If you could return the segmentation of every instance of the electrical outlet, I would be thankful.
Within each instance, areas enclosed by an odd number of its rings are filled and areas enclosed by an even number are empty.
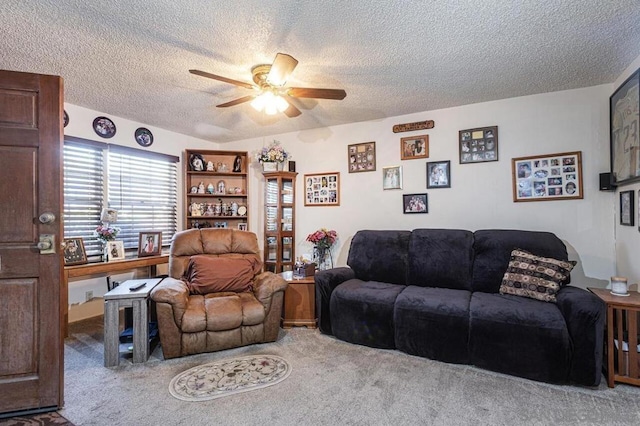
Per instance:
[[[91,300],[93,297],[93,291],[86,291],[85,294],[85,299],[87,302]]]

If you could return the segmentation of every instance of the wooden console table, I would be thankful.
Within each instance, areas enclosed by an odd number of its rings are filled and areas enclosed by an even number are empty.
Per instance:
[[[130,258],[119,261],[91,263],[64,267],[61,294],[61,306],[63,321],[63,336],[68,336],[68,299],[69,279],[74,278],[97,276],[106,276],[117,273],[129,271],[145,267],[149,268],[149,277],[157,276],[157,265],[169,263],[169,254],[163,254],[156,256],[140,257]]]
[[[587,288],[605,302],[607,311],[606,324],[607,329],[605,346],[607,357],[607,378],[608,386],[613,388],[617,382],[640,386],[640,354],[638,350],[638,321],[640,309],[640,292],[631,291],[628,296],[621,296],[613,295],[608,289],[594,288]],[[623,350],[626,343],[627,351]]]

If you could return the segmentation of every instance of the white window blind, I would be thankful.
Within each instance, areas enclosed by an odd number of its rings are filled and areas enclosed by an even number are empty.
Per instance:
[[[100,217],[104,199],[104,160],[103,155],[104,147],[97,145],[73,143],[65,141],[64,150],[64,234],[65,238],[83,238],[85,249],[88,256],[101,255],[101,245],[93,236],[93,231],[100,223]]]
[[[150,231],[162,231],[163,246],[169,246],[171,238],[176,231],[177,225],[177,175],[176,158],[124,148],[111,145],[109,150],[108,161],[108,206],[118,211],[118,220],[114,225],[121,229],[117,239],[124,241],[125,249],[137,249],[138,245],[139,232]]]

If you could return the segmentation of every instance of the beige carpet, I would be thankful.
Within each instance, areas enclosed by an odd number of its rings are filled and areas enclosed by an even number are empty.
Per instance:
[[[102,366],[102,326],[99,318],[80,325],[73,325],[65,346],[66,407],[60,413],[77,425],[394,425],[640,425],[640,388],[624,385],[608,389],[604,380],[598,389],[551,385],[499,374],[468,366],[447,364],[404,354],[393,350],[380,350],[349,344],[301,327],[282,332],[278,342],[163,361],[160,347],[156,348],[147,364],[132,364],[127,359],[118,367],[109,369]],[[187,402],[178,400],[169,395],[168,384],[175,375],[192,367],[232,357],[270,353],[284,358],[291,364],[292,372],[287,379],[275,386],[204,402]]]

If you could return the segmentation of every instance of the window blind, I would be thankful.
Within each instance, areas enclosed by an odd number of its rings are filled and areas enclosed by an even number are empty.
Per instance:
[[[125,249],[137,249],[138,245],[139,232],[150,231],[162,231],[162,246],[169,246],[171,238],[177,229],[177,169],[175,160],[168,156],[152,155],[136,150],[121,150],[111,147],[108,154],[108,206],[118,211],[118,220],[114,225],[121,229],[117,239],[124,242]]]
[[[93,236],[93,231],[100,223],[100,215],[103,207],[104,193],[104,149],[100,146],[64,142],[64,238],[83,238],[85,249],[88,256],[101,255],[101,245]]]

